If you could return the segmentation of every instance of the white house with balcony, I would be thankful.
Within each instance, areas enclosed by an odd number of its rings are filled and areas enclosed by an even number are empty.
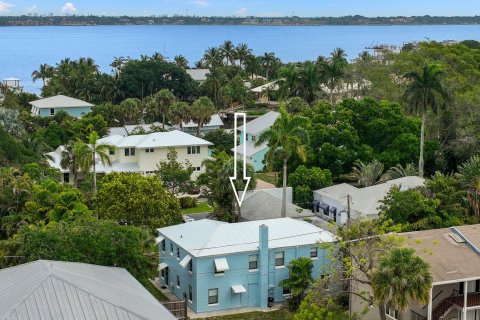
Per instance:
[[[415,250],[416,254],[429,264],[432,278],[428,302],[424,304],[409,300],[407,310],[397,310],[386,303],[385,314],[387,320],[405,319],[418,320],[480,320],[480,225],[472,225],[430,230],[402,233],[398,236],[403,238],[406,246]],[[355,294],[351,294],[351,304],[353,312],[369,311],[361,318],[365,320],[379,320],[379,307],[375,305],[365,308],[367,303]],[[371,287],[354,281],[351,288],[357,293],[371,294]]]
[[[108,136],[98,140],[96,144],[104,144],[113,146],[114,148],[109,155],[111,165],[103,165],[98,157],[96,160],[96,173],[124,172],[132,172],[144,175],[152,174],[158,169],[157,164],[161,161],[167,160],[168,149],[173,148],[176,150],[179,162],[189,161],[194,170],[192,178],[196,179],[200,173],[204,172],[202,162],[209,157],[209,152],[208,148],[213,144],[205,140],[180,131],[172,131],[168,132],[159,132],[143,135],[136,135],[128,136],[114,135]],[[57,168],[63,173],[65,182],[71,182],[69,170],[61,167],[62,152],[65,150],[63,145],[47,155],[52,159],[48,161],[52,167]]]

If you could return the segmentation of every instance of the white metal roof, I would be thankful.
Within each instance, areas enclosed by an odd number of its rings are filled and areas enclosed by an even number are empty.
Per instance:
[[[257,93],[261,93],[269,89],[275,91],[279,89],[279,85],[277,84],[278,80],[275,80],[275,81],[267,83],[263,85],[251,89],[252,92]]]
[[[266,142],[264,143],[259,146],[255,146],[255,142],[250,141],[246,141],[245,143],[238,145],[236,149],[237,153],[243,155],[244,147],[245,144],[246,156],[249,157],[263,150],[268,147],[268,143]],[[232,148],[231,151],[235,152],[235,148]]]
[[[0,320],[24,320],[79,319],[86,320],[107,319],[111,320],[136,319],[175,319],[139,282],[124,269],[79,263],[41,260],[34,262],[0,270]]]
[[[243,222],[232,224],[207,219],[158,229],[158,233],[170,239],[193,256],[197,257],[223,255],[244,252],[258,251],[259,241],[259,226],[266,225],[269,230],[269,248],[277,248],[297,246],[314,244],[318,242],[330,242],[334,240],[334,236],[329,232],[304,221],[300,221],[289,218],[281,218],[277,219]]]
[[[269,128],[273,125],[280,114],[279,113],[274,111],[271,111],[259,117],[258,117],[251,121],[246,123],[246,132],[254,135],[259,133]],[[239,132],[244,130],[244,125],[238,128]]]
[[[174,147],[178,146],[203,145],[212,145],[212,143],[184,132],[176,130],[172,131],[166,132],[156,132],[144,135],[134,135],[125,137],[117,135],[109,136],[98,140],[99,143],[109,144],[119,148],[131,147],[143,149],[146,148]]]
[[[360,213],[367,215],[374,215],[378,214],[378,208],[380,205],[380,201],[383,200],[393,186],[399,186],[402,191],[410,189],[424,185],[425,181],[424,179],[414,176],[409,176],[396,179],[372,186],[363,188],[357,188],[345,183],[313,191],[318,195],[328,197],[347,206],[347,195],[351,195],[351,208]]]
[[[202,127],[211,127],[215,126],[216,127],[223,126],[224,124],[219,114],[214,114],[211,118],[209,122]],[[190,122],[182,124],[183,128],[195,128],[199,125],[191,120]],[[177,128],[180,126],[176,126]]]
[[[50,97],[46,98],[37,100],[30,102],[31,105],[36,107],[40,109],[51,108],[58,108],[63,107],[61,108],[78,107],[91,107],[94,105],[87,102],[77,99],[62,95],[57,95]]]
[[[186,72],[193,80],[198,81],[205,81],[207,78],[207,74],[209,74],[210,70],[208,69],[187,69]]]

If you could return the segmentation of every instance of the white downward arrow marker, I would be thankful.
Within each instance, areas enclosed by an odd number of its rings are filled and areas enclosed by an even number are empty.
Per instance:
[[[235,196],[238,203],[239,207],[241,206],[250,181],[251,177],[247,177],[246,164],[247,164],[246,159],[246,113],[235,113],[234,116],[234,158],[234,177],[229,177]],[[241,198],[236,188],[235,182],[237,179],[237,134],[238,130],[237,125],[237,120],[239,116],[243,117],[243,128],[242,132],[243,138],[243,180],[245,183],[244,189]]]

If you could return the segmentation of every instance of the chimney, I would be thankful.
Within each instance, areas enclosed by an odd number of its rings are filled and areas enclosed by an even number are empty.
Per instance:
[[[259,298],[260,300],[258,304],[260,308],[264,309],[267,308],[268,304],[269,278],[268,276],[269,270],[269,255],[268,232],[268,227],[263,224],[259,228],[259,255],[258,259],[259,265],[259,274],[258,272],[259,280]]]

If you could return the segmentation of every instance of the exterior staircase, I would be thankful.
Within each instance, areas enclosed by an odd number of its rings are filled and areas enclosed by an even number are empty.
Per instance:
[[[432,320],[442,320],[443,318],[453,306],[453,304],[451,301],[451,297],[453,296],[453,292],[452,295],[448,297],[443,300],[433,309],[432,314]]]

